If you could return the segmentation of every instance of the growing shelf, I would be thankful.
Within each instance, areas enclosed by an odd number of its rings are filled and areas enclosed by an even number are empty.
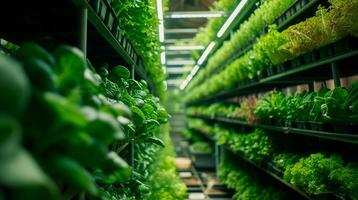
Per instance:
[[[242,81],[233,89],[220,92],[197,101],[187,103],[187,105],[195,105],[220,101],[233,97],[243,96],[262,92],[276,88],[281,88],[293,85],[308,83],[313,83],[313,81],[325,81],[333,78],[339,81],[339,78],[357,74],[357,68],[350,66],[358,54],[358,43],[356,38],[347,38],[323,47],[298,57],[283,64],[268,69],[262,73],[262,75],[249,80]]]
[[[235,155],[248,163],[249,163],[258,169],[264,172],[275,179],[280,182],[284,185],[291,189],[300,195],[305,199],[307,199],[311,200],[316,199],[316,198],[309,195],[297,187],[285,181],[281,176],[277,175],[277,172],[275,172],[271,169],[266,166],[270,166],[270,163],[258,163],[251,160],[247,158],[243,155],[239,153],[235,153]],[[225,146],[224,147],[225,149],[233,153],[234,153],[229,147]]]
[[[338,133],[322,131],[313,130],[296,128],[288,127],[283,127],[270,125],[258,124],[250,124],[247,122],[237,119],[221,117],[215,117],[199,115],[189,115],[188,117],[200,118],[202,119],[209,120],[222,123],[226,123],[234,125],[242,126],[246,126],[260,128],[273,131],[280,132],[286,134],[295,134],[308,136],[321,138],[338,141],[356,144],[358,144],[358,135],[354,134],[344,133]]]
[[[137,75],[142,79],[146,80],[153,92],[154,90],[153,85],[146,72],[143,65],[140,57],[133,47],[128,39],[127,40],[118,25],[119,23],[114,11],[110,5],[107,0],[88,0],[90,1],[82,0],[73,0],[78,6],[87,8],[88,15],[88,19],[91,23],[101,35],[112,47],[118,54],[122,58],[126,61],[127,64],[134,68]],[[115,58],[110,58],[111,55],[107,55],[99,54],[102,56],[97,56],[107,61],[112,60]]]
[[[314,15],[319,4],[324,4],[322,5],[328,4],[328,0],[298,0],[279,17],[274,21],[277,26],[277,30],[281,31],[303,19],[310,17]],[[253,39],[247,42],[246,46],[241,48],[235,53],[224,63],[210,73],[210,75],[216,74],[222,70],[226,66],[234,61],[243,55],[252,48],[258,38],[264,36],[268,31],[268,27],[265,27],[260,35]]]
[[[6,6],[7,9],[16,11],[20,15],[12,15],[10,18],[5,11],[0,14],[0,22],[2,25],[0,28],[0,37],[16,44],[20,44],[26,41],[34,41],[49,49],[62,44],[67,44],[76,46],[85,52],[87,52],[87,56],[92,63],[97,66],[107,63],[113,66],[120,64],[134,69],[136,74],[139,78],[147,81],[150,88],[154,91],[153,85],[145,70],[140,57],[130,43],[119,29],[118,22],[113,10],[106,0],[71,0],[63,1],[59,0],[51,1],[40,0],[33,2],[24,2],[20,5],[15,2],[10,2]],[[87,25],[87,20],[91,23]]]

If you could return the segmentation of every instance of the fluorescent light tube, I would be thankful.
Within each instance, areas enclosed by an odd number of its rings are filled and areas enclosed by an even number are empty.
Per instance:
[[[171,12],[166,14],[166,18],[178,19],[187,18],[213,18],[222,17],[226,16],[226,13],[224,12],[200,11],[193,11],[189,12]]]
[[[167,65],[193,65],[195,64],[195,60],[191,60],[177,59],[169,60],[168,58]]]
[[[165,38],[164,37],[164,22],[163,21],[159,21],[159,38],[160,42],[164,42]]]
[[[161,53],[161,64],[164,65],[166,64],[166,58],[165,51],[164,49]]]
[[[207,57],[213,49],[215,45],[215,43],[213,40],[208,46],[205,51],[204,51],[202,55],[199,59],[198,61],[198,65],[200,65],[205,61]]]
[[[158,17],[159,21],[163,21],[164,17],[163,16],[163,7],[162,0],[157,0],[157,9]]]
[[[223,36],[226,31],[233,21],[237,16],[240,12],[244,6],[248,1],[249,0],[242,0],[235,9],[226,21],[217,34],[217,37],[220,38]]]
[[[173,51],[188,50],[202,50],[206,47],[198,45],[197,46],[193,45],[188,45],[180,46],[170,45],[165,49]]]
[[[180,89],[183,90],[184,90],[189,83],[192,79],[194,76],[198,71],[200,67],[199,65],[195,65],[195,66],[184,82],[181,84]]]

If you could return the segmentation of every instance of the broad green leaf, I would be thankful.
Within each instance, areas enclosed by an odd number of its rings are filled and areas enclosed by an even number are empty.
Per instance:
[[[110,144],[111,143],[115,140],[120,140],[125,138],[124,134],[122,129],[120,125],[114,117],[104,112],[98,112],[96,118],[89,122],[86,129],[93,137],[106,144]]]
[[[164,148],[165,146],[164,142],[158,138],[154,137],[149,137],[151,138],[148,138],[145,140],[149,142],[157,145]]]
[[[139,108],[135,106],[131,106],[131,110],[133,119],[135,124],[137,125],[141,125],[145,123],[146,118],[144,114]]]
[[[56,175],[58,179],[62,180],[65,184],[69,185],[81,191],[84,191],[92,195],[96,195],[98,194],[98,190],[93,178],[90,173],[77,162],[74,160],[70,158],[66,157],[55,157],[51,159],[51,167],[53,171]]]
[[[28,152],[20,148],[13,152],[9,155],[0,155],[0,184],[11,188],[18,189],[25,189],[28,187],[32,187],[42,189],[42,193],[47,195],[47,199],[57,199],[58,195],[58,191],[55,185],[49,177],[44,173],[36,162]]]
[[[74,88],[80,86],[84,79],[84,73],[86,64],[83,53],[78,49],[73,47],[67,46],[60,46],[55,49],[54,54],[56,60],[56,64],[54,70],[57,76],[58,86],[62,94],[66,94]]]
[[[19,63],[1,54],[0,55],[0,111],[6,114],[13,116],[19,116],[23,112],[27,105],[29,101],[30,93],[31,93],[29,80],[22,69]]]
[[[47,92],[48,93],[44,93],[43,97],[47,104],[52,108],[55,113],[57,113],[59,119],[58,120],[75,125],[79,127],[84,127],[87,123],[87,121],[85,117],[82,113],[80,109],[75,105],[66,100],[65,98],[59,95],[53,93]]]

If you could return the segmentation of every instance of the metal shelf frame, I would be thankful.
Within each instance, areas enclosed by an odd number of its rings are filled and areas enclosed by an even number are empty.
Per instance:
[[[197,105],[221,101],[234,97],[244,96],[278,88],[307,83],[311,83],[318,80],[323,81],[334,78],[336,87],[340,86],[340,77],[349,76],[353,74],[357,74],[357,71],[351,67],[339,64],[339,62],[345,62],[350,61],[358,56],[358,51],[357,49],[322,59],[295,67],[292,67],[286,71],[256,80],[254,79],[249,82],[238,83],[238,86],[232,89],[220,92],[216,94],[203,98],[199,100],[187,103],[187,106]],[[292,60],[285,62],[284,65],[291,65]],[[298,57],[302,59],[305,55]],[[321,71],[320,74],[313,73]],[[321,73],[324,70],[328,73]],[[306,53],[311,54],[312,52]]]
[[[275,24],[277,24],[277,30],[281,31],[298,21],[300,19],[307,16],[308,17],[314,15],[317,8],[320,3],[327,4],[328,0],[298,0],[286,10],[282,15],[275,20]],[[230,57],[222,64],[212,71],[209,75],[210,76],[219,72],[224,69],[227,65],[231,63],[243,55],[248,51],[252,49],[253,46],[258,38],[264,36],[268,31],[268,27],[265,27],[262,32],[262,33],[252,40],[247,42],[247,45],[241,48],[238,52],[234,54]],[[222,41],[221,39],[218,44],[222,44],[229,37],[225,36]],[[254,4],[249,5],[250,9],[254,9]],[[219,49],[219,45],[217,45],[213,52]],[[236,24],[232,26],[230,30],[237,26],[238,21]],[[247,17],[241,21],[245,20],[249,16],[245,16]]]
[[[239,126],[243,126],[256,128],[260,128],[286,134],[294,134],[307,136],[320,138],[332,140],[342,142],[350,143],[354,144],[358,144],[358,134],[339,133],[320,131],[316,131],[312,130],[295,128],[287,127],[281,127],[268,125],[258,124],[250,124],[247,122],[243,121],[239,119],[235,119],[222,117],[213,117],[201,115],[188,115],[188,117],[197,118],[223,123]]]

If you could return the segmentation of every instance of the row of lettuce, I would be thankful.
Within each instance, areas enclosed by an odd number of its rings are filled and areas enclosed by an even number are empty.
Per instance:
[[[51,53],[33,43],[26,43],[12,55],[0,55],[0,199],[77,199],[85,197],[91,199],[99,198],[106,199],[185,199],[185,187],[176,176],[172,149],[168,136],[168,130],[162,128],[169,116],[165,109],[160,105],[160,100],[149,92],[146,82],[130,79],[130,72],[124,66],[117,66],[110,69],[102,68],[96,69],[87,61],[78,49],[68,46],[59,46]],[[131,161],[131,144],[135,150],[133,166],[128,165]],[[163,180],[167,182],[167,190],[162,189]]]
[[[217,144],[230,149],[230,152],[241,155],[253,162],[266,168],[279,176],[287,182],[303,190],[309,195],[320,195],[324,196],[330,194],[346,199],[357,199],[358,195],[357,191],[358,187],[358,165],[354,159],[342,155],[336,152],[331,152],[329,146],[325,148],[313,148],[302,150],[302,143],[295,138],[286,138],[282,141],[282,136],[259,129],[255,129],[253,132],[226,127],[219,124],[212,125],[204,120],[191,118],[188,125],[191,135],[202,134],[206,134],[210,137],[214,138]],[[269,185],[265,184],[258,186],[256,182],[263,180],[262,177],[253,178],[256,176],[241,169],[243,165],[237,164],[238,160],[233,160],[231,155],[229,159],[222,161],[219,174],[224,182],[230,187],[236,190],[236,199],[247,199],[243,196],[258,197],[254,199],[287,199],[286,194],[277,187],[273,188]],[[271,197],[275,194],[275,198]]]
[[[269,92],[264,95],[243,97],[236,102],[228,103],[214,103],[214,104],[189,107],[186,112],[190,115],[196,115],[213,118],[218,117],[232,118],[244,121],[250,124],[261,124],[281,126],[285,126],[308,129],[309,124],[316,127],[318,123],[327,129],[324,131],[343,133],[349,133],[353,134],[353,129],[358,125],[358,80],[347,88],[338,87],[331,90],[323,87],[317,92],[297,92],[294,94],[287,94],[282,92],[276,91]]]
[[[277,31],[275,25],[271,25],[268,33],[260,37],[258,35],[292,4],[292,1],[270,0],[272,1],[265,1],[250,17],[246,22],[241,25],[239,29],[230,40],[225,43],[209,60],[207,65],[204,69],[200,70],[198,74],[189,85],[185,93],[185,100],[191,102],[212,95],[224,89],[228,89],[232,88],[242,81],[251,80],[261,75],[266,70],[318,48],[332,43],[349,36],[357,36],[358,30],[357,24],[355,20],[358,16],[354,11],[358,9],[358,0],[353,0],[348,2],[343,0],[330,0],[330,7],[319,6],[315,16],[292,26],[281,32]],[[251,49],[230,63],[225,63],[251,40],[257,38]],[[225,68],[217,73],[212,73],[225,64]]]
[[[157,12],[157,0],[136,1],[134,4],[132,0],[108,0],[115,12],[119,21],[119,26],[125,35],[142,58],[145,69],[148,73],[150,78],[154,85],[156,91],[160,97],[165,97],[165,87],[164,82],[165,78],[165,72],[163,71],[160,59],[161,48],[159,39],[158,26],[159,22]],[[167,8],[168,0],[163,0],[163,10]]]

